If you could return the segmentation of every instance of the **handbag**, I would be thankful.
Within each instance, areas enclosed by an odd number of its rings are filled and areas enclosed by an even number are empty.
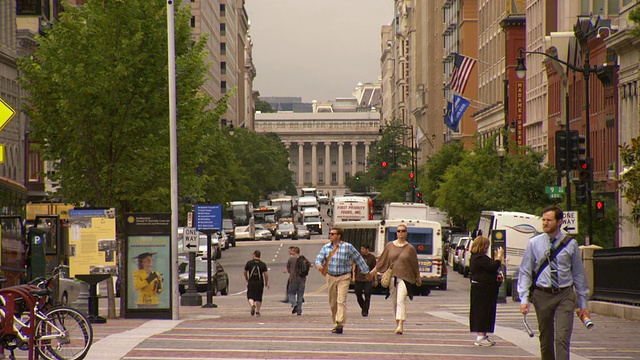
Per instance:
[[[381,277],[380,285],[385,288],[388,288],[390,284],[393,271],[392,272],[393,265],[393,263],[383,274]]]
[[[380,285],[385,288],[388,288],[390,285],[391,279],[393,272],[393,266],[395,262],[395,260],[383,274],[381,277]],[[408,247],[407,243],[400,254]],[[398,255],[398,259],[399,257],[401,255]]]

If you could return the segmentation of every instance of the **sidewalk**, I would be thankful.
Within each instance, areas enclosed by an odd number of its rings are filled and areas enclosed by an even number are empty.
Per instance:
[[[468,330],[468,295],[463,286],[457,290],[455,286],[446,291],[433,291],[428,297],[417,297],[407,305],[409,313],[404,336],[392,335],[394,327],[389,302],[379,295],[373,295],[370,316],[366,318],[360,316],[358,306],[351,294],[348,299],[348,316],[343,337],[329,334],[330,325],[326,292],[308,293],[302,317],[291,316],[289,305],[279,302],[279,297],[265,298],[261,318],[251,317],[243,294],[214,298],[218,308],[180,307],[180,320],[109,319],[106,324],[94,324],[95,341],[87,358],[95,360],[196,358],[200,359],[223,358],[263,359],[270,358],[364,358],[394,359],[401,354],[403,358],[460,359],[488,358],[497,359],[539,359],[538,338],[530,338],[523,330],[519,304],[510,302],[498,305],[496,332],[492,337],[498,344],[490,348],[479,348],[472,345],[474,337]],[[572,341],[572,359],[640,359],[640,343],[637,335],[640,331],[640,322],[627,321],[594,313],[592,318],[597,326],[588,331],[576,318]],[[531,316],[529,323],[537,334],[536,318]]]

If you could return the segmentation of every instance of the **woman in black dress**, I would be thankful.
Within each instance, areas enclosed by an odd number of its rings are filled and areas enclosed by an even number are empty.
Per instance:
[[[496,307],[499,284],[497,280],[499,270],[503,261],[504,251],[501,247],[496,250],[496,259],[492,260],[487,254],[490,247],[490,243],[489,239],[483,236],[478,236],[473,242],[471,246],[470,273],[471,280],[470,321],[470,332],[477,332],[477,338],[473,345],[480,346],[491,346],[495,343],[487,337],[487,333],[493,333],[495,325],[496,311]]]

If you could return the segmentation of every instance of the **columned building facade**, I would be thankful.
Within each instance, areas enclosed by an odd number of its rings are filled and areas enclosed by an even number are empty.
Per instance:
[[[345,194],[347,190],[345,183],[347,179],[357,173],[366,171],[368,154],[373,143],[379,139],[380,115],[377,111],[370,112],[326,113],[280,113],[256,114],[255,127],[256,133],[277,133],[289,151],[290,167],[294,174],[293,179],[294,183],[298,189],[305,187],[315,187],[332,196]]]

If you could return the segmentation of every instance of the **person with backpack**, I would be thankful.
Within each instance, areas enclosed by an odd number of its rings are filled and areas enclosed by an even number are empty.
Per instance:
[[[252,316],[260,316],[260,310],[263,296],[264,288],[269,288],[268,284],[269,280],[267,265],[260,260],[261,254],[260,250],[255,250],[253,254],[253,259],[247,262],[244,269],[244,276],[247,282],[247,296],[248,302],[251,308],[250,312]]]
[[[311,265],[309,261],[302,255],[300,255],[300,247],[293,247],[292,252],[293,255],[290,257],[289,262],[293,263],[293,266],[287,268],[293,269],[290,271],[289,288],[288,298],[292,306],[292,314],[301,315],[307,276],[308,276]]]

